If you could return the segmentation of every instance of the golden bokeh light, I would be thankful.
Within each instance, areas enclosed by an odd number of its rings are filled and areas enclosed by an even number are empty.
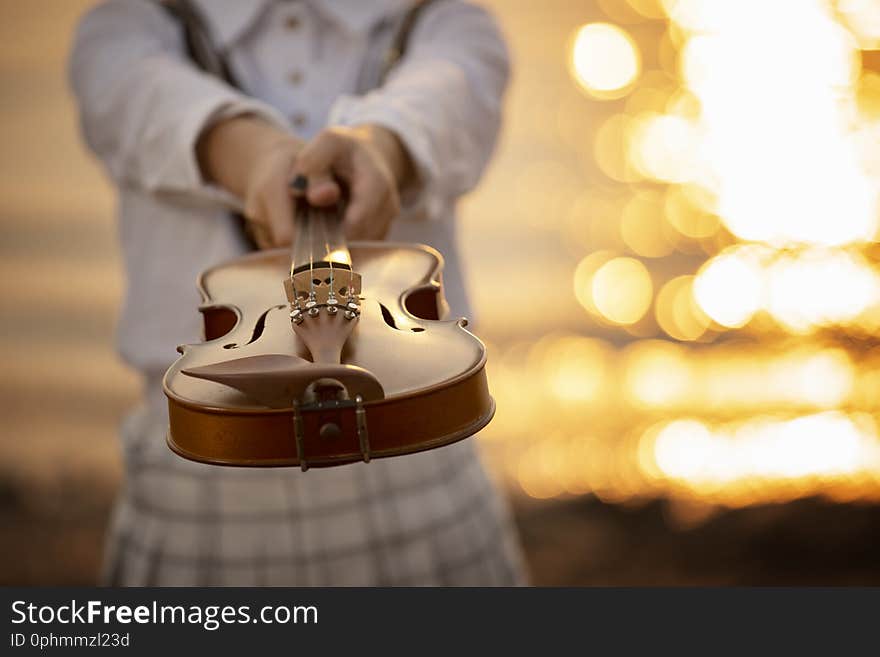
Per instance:
[[[672,421],[659,431],[654,439],[654,454],[658,469],[670,478],[681,480],[690,486],[710,490],[739,481],[754,479],[784,480],[805,477],[834,478],[866,471],[880,476],[880,443],[873,422],[862,417],[857,420],[838,412],[826,412],[792,419],[762,418],[712,428],[697,420],[683,419]]]
[[[765,472],[760,487],[756,489],[754,472],[727,480],[703,479],[695,467],[680,464],[698,456],[689,451],[683,455],[667,450],[661,467],[655,460],[655,439],[674,421],[692,421],[690,428],[709,433],[711,440],[739,432],[733,430],[746,425],[750,433],[758,420],[773,419],[773,431],[789,426],[785,420],[862,403],[880,411],[880,375],[858,374],[855,364],[844,350],[805,343],[784,348],[733,344],[705,349],[659,340],[639,340],[617,352],[608,342],[571,334],[550,335],[531,346],[521,342],[496,355],[493,373],[500,417],[486,430],[486,439],[494,443],[496,432],[510,455],[509,467],[523,493],[541,499],[592,492],[605,501],[621,501],[653,489],[683,487],[698,498],[726,504],[739,504],[796,497],[817,489],[834,495],[853,494],[852,477],[869,475],[863,451],[857,458],[860,473],[839,480],[834,486],[809,482],[816,468],[805,474],[781,474],[778,464]],[[623,428],[618,420],[652,412],[662,412],[662,421],[634,430]],[[840,421],[822,426],[831,429],[865,426],[865,413],[833,411]],[[536,441],[533,429],[550,408],[555,411],[555,432]],[[583,409],[591,408],[590,436],[583,436]],[[790,447],[778,447],[777,463]],[[872,362],[880,371],[880,350]],[[736,450],[750,449],[748,443],[735,445]],[[788,414],[779,421],[781,409],[788,409]],[[743,417],[731,422],[732,411]]]
[[[651,340],[635,344],[627,349],[623,359],[624,387],[621,393],[634,405],[667,410],[752,410],[778,407],[827,409],[846,403],[858,391],[853,364],[845,352],[836,349],[816,350],[807,348],[774,353],[769,350],[746,351],[741,347],[698,352],[687,351],[683,346],[661,341]]]
[[[697,274],[694,289],[695,297],[701,309],[716,322],[727,327],[742,327],[760,310],[764,310],[790,333],[804,333],[823,327],[857,322],[880,304],[880,275],[860,254],[844,250],[824,249],[808,249],[794,252],[774,250],[755,246],[734,246],[708,261]]]
[[[644,74],[641,83],[628,95],[624,108],[624,113],[628,115],[635,115],[641,112],[645,112],[649,111],[659,113],[664,111],[669,102],[673,87],[667,83],[665,86],[656,86],[649,84],[651,75]]]
[[[820,250],[795,255],[785,255],[777,259],[767,268],[766,281],[766,308],[774,318],[792,332],[803,333],[816,327],[842,323],[853,320],[880,301],[880,283],[877,272],[860,256],[849,252]]]
[[[617,257],[603,264],[593,275],[590,287],[593,305],[604,318],[613,323],[623,325],[635,324],[644,316],[651,304],[653,292],[652,279],[646,267],[637,259],[625,257]]]
[[[703,311],[720,325],[732,328],[740,327],[747,323],[762,306],[763,300],[763,284],[759,265],[746,249],[741,249],[722,254],[712,259],[697,273],[693,286],[695,299]]]
[[[665,13],[661,0],[626,0],[627,4],[640,15],[646,18],[653,19],[664,19]]]
[[[641,68],[641,61],[638,49],[632,38],[625,30],[609,23],[590,23],[579,28],[574,37],[571,49],[571,68],[574,78],[585,91],[598,99],[615,98],[625,94],[638,76]]]
[[[672,338],[685,341],[694,341],[703,336],[711,324],[711,320],[697,304],[693,296],[693,276],[685,275],[670,280],[663,286],[657,296],[655,307],[655,316],[660,327]]]
[[[666,182],[679,183],[687,182],[697,178],[700,165],[698,150],[699,146],[697,128],[690,120],[677,116],[646,112],[634,118],[629,135],[628,154],[631,163],[638,172],[646,177]]]
[[[560,495],[564,490],[559,480],[559,474],[565,465],[563,452],[557,446],[557,442],[550,438],[534,444],[522,454],[519,460],[517,471],[517,477],[520,485],[526,494],[537,499],[546,499]]]
[[[845,403],[853,392],[855,375],[853,363],[844,351],[837,349],[826,349],[815,353],[797,354],[782,361],[783,364],[775,382],[780,397],[787,392],[789,396],[789,403],[801,402],[819,407],[832,408]]]
[[[665,109],[668,114],[682,118],[694,123],[698,122],[701,115],[701,107],[699,99],[689,90],[685,88],[677,88],[667,101]]]
[[[872,120],[880,119],[880,73],[869,71],[864,74],[860,79],[856,98],[859,109],[867,119]]]
[[[854,388],[854,365],[845,352],[834,349],[799,349],[774,355],[766,352],[758,365],[737,358],[735,352],[715,364],[719,371],[713,372],[706,369],[702,377],[702,382],[705,387],[705,403],[711,407],[721,409],[727,407],[754,408],[765,407],[820,408],[825,409],[844,404],[849,400]],[[711,367],[708,360],[703,367]]]
[[[852,87],[859,65],[853,39],[834,19],[825,2],[762,3],[760,21],[746,3],[680,1],[668,3],[674,19],[693,32],[682,49],[681,60],[685,83],[700,102],[698,171],[706,173],[704,183],[716,186],[719,214],[732,233],[742,239],[779,245],[806,244],[831,246],[871,240],[877,229],[877,190],[860,165],[856,141],[847,126],[852,98],[844,90]],[[791,29],[778,29],[785,22]]]
[[[606,250],[592,252],[580,261],[575,270],[573,279],[575,296],[581,305],[592,315],[599,316],[600,312],[593,302],[592,284],[593,278],[597,270],[615,257],[614,252]]]
[[[858,39],[860,48],[867,50],[875,50],[880,49],[880,4],[875,0],[836,0],[836,9],[842,16],[846,25]]]
[[[576,335],[550,336],[539,341],[530,351],[529,366],[536,372],[540,372],[547,388],[556,398],[568,402],[587,402],[597,399],[603,392],[602,387],[607,376],[610,347],[600,340]]]
[[[711,237],[717,233],[720,227],[720,223],[717,216],[702,209],[693,202],[693,196],[686,193],[681,186],[670,186],[667,191],[664,203],[665,218],[676,231],[683,236],[693,239],[703,239]]]
[[[597,130],[594,141],[593,154],[596,163],[602,172],[613,180],[620,182],[636,182],[642,177],[632,164],[628,152],[627,146],[631,141],[632,119],[624,114],[615,114],[603,122]]]
[[[624,356],[624,394],[632,405],[653,407],[669,405],[684,397],[690,388],[693,375],[690,364],[685,357],[686,352],[677,344],[656,340],[646,340],[635,343],[628,348]]]
[[[664,230],[663,209],[663,198],[659,192],[647,191],[633,196],[624,207],[620,219],[620,231],[623,242],[638,255],[643,257],[656,258],[667,256],[673,251],[674,245],[667,237]]]
[[[880,237],[880,71],[876,54],[859,53],[879,33],[874,0],[803,0],[767,3],[714,0],[602,0],[597,7],[609,23],[584,25],[571,43],[569,69],[582,91],[562,95],[551,119],[551,139],[574,149],[584,183],[570,179],[559,204],[566,249],[579,259],[573,278],[574,295],[586,312],[581,321],[502,358],[507,376],[530,382],[497,386],[500,426],[509,436],[508,470],[524,494],[541,499],[591,492],[607,503],[660,494],[673,499],[676,517],[699,523],[712,507],[783,501],[820,493],[836,499],[880,499],[879,437],[873,419],[880,410],[880,349],[868,352],[880,331],[880,251],[870,243]],[[555,412],[554,434],[533,437],[548,407]],[[557,166],[536,172],[550,189],[564,175]]]

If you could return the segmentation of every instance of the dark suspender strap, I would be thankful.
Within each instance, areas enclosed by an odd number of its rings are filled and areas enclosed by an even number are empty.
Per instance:
[[[221,79],[234,88],[243,90],[232,71],[224,54],[216,48],[208,24],[196,6],[188,0],[160,0],[160,4],[181,24],[188,56],[201,70]],[[232,216],[238,227],[240,236],[245,246],[251,251],[255,251],[259,248],[249,222],[241,213],[231,212]]]
[[[423,11],[438,0],[417,0],[406,13],[399,25],[391,45],[386,53],[383,68],[380,76],[379,85],[383,84],[391,71],[405,54],[409,43],[410,37]]]
[[[216,48],[208,24],[196,6],[189,0],[160,0],[160,4],[182,25],[188,57],[202,70],[222,79],[235,88],[241,90],[241,86],[236,79],[224,54]],[[383,83],[392,69],[405,55],[411,35],[419,18],[425,9],[439,0],[417,0],[407,11],[400,22],[391,44],[386,52],[378,85]]]
[[[216,48],[207,22],[197,7],[189,0],[160,0],[161,5],[182,25],[188,56],[200,69],[225,81],[234,88],[241,89],[240,85],[233,74],[224,54]]]

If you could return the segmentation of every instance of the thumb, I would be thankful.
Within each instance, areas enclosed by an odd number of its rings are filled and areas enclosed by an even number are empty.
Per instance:
[[[332,130],[324,130],[301,150],[297,157],[294,167],[294,173],[308,178],[308,190],[306,195],[310,203],[317,205],[328,205],[337,202],[341,195],[341,191],[333,176],[335,170],[348,153],[348,144],[344,137]]]

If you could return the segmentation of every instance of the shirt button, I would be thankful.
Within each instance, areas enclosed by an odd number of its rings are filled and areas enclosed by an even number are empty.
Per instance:
[[[288,79],[290,83],[294,85],[298,85],[302,81],[303,77],[302,71],[297,70],[293,70],[288,75]]]
[[[290,30],[294,30],[298,28],[300,24],[299,18],[295,16],[288,16],[285,21],[285,27]]]
[[[293,115],[291,120],[292,120],[293,125],[297,127],[301,127],[305,125],[307,121],[307,116],[303,113],[300,112]]]

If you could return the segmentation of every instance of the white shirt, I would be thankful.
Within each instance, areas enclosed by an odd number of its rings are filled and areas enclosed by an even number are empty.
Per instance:
[[[500,120],[501,100],[508,76],[507,50],[492,18],[482,9],[458,0],[439,0],[424,10],[410,38],[407,54],[380,88],[358,95],[359,79],[379,67],[400,18],[411,3],[406,0],[196,0],[246,94],[200,71],[187,59],[181,27],[159,4],[150,0],[108,0],[86,14],[78,29],[70,64],[71,83],[79,105],[84,136],[119,189],[120,233],[127,271],[127,294],[118,330],[120,351],[128,362],[150,375],[160,374],[174,359],[176,345],[199,341],[201,332],[195,277],[205,268],[240,255],[246,250],[229,209],[241,209],[238,200],[202,180],[193,149],[203,129],[219,118],[254,112],[306,139],[328,125],[380,124],[394,131],[406,146],[417,170],[417,183],[403,192],[404,209],[391,228],[389,240],[428,243],[445,255],[444,286],[454,315],[469,312],[456,245],[454,208],[457,198],[476,184],[493,151]]]

